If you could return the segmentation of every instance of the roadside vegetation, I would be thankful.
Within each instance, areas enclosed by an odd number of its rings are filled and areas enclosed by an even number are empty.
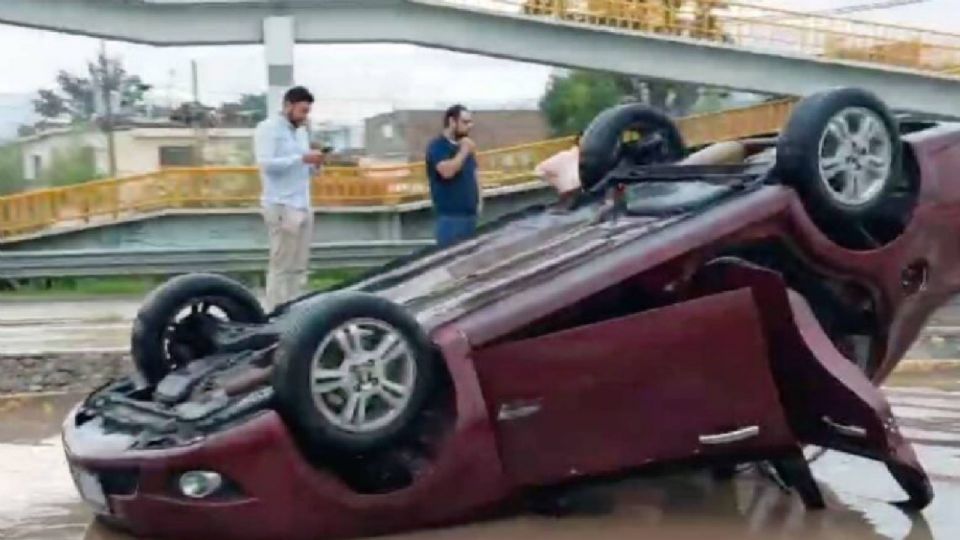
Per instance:
[[[25,183],[23,176],[23,164],[20,146],[12,143],[0,146],[0,196],[18,192],[24,189]]]
[[[734,96],[725,90],[698,85],[661,81],[642,77],[581,70],[558,70],[550,79],[538,106],[555,136],[571,135],[584,129],[597,114],[610,107],[627,102],[643,103],[676,117],[718,111],[730,107]]]

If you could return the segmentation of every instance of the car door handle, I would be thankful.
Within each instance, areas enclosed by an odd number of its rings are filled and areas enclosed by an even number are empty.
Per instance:
[[[699,443],[706,445],[722,445],[735,443],[750,439],[758,436],[760,432],[759,426],[754,425],[739,429],[734,431],[716,434],[702,435],[699,436]]]
[[[511,421],[531,416],[540,412],[542,406],[540,400],[532,401],[519,401],[502,404],[499,410],[497,421]]]
[[[841,434],[853,437],[863,438],[867,437],[867,430],[861,426],[840,424],[834,421],[828,416],[823,416],[822,421],[831,428]]]

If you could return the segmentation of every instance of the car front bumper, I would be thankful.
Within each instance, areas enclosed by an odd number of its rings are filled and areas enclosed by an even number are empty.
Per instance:
[[[282,538],[291,540],[364,536],[465,520],[494,507],[506,497],[498,466],[487,458],[477,459],[469,428],[453,433],[434,465],[408,488],[385,494],[359,494],[323,467],[313,465],[303,456],[278,414],[267,409],[245,422],[185,446],[146,450],[130,449],[131,436],[106,433],[95,419],[77,426],[75,409],[64,423],[63,438],[67,459],[81,495],[106,521],[143,536],[181,539],[218,537],[236,539]],[[190,499],[179,492],[177,479],[186,471],[217,471],[232,489],[205,499]],[[466,480],[474,489],[463,491]]]

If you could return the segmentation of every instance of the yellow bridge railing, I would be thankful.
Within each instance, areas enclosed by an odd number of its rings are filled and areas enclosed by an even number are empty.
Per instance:
[[[103,223],[161,210],[255,207],[258,203],[261,186],[256,167],[207,167],[202,168],[169,168],[143,175],[94,181],[73,186],[32,191],[0,198],[0,241],[51,230]],[[312,183],[313,202],[317,207],[392,205],[427,198],[428,190],[423,163],[385,167],[328,167]],[[711,142],[776,132],[789,114],[793,100],[782,100],[745,108],[681,118],[678,123],[689,145],[697,146]],[[536,164],[571,144],[570,137],[550,140],[478,153],[481,181],[485,189],[535,180],[532,171]]]
[[[860,61],[911,68],[955,76],[960,68],[960,34],[956,34],[764,6],[749,2],[721,0],[443,0],[446,4],[507,13],[516,13],[577,23],[691,38],[788,54]]]

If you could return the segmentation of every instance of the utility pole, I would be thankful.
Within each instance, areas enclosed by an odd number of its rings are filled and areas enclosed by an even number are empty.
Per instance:
[[[195,103],[199,103],[199,95],[198,72],[198,68],[196,60],[191,60],[192,87],[192,91],[193,97]]]
[[[113,120],[112,93],[107,80],[108,79],[109,63],[106,56],[106,42],[101,39],[100,46],[100,54],[98,60],[99,68],[100,72],[99,77],[99,88],[104,107],[104,117],[102,123],[102,128],[106,134],[108,152],[109,172],[110,177],[116,177],[117,171],[115,142]]]
[[[195,166],[204,166],[204,150],[206,134],[206,115],[201,106],[199,94],[199,87],[198,66],[196,60],[191,60],[192,89],[193,97],[193,114],[190,115],[192,119],[194,127],[195,152],[194,163]]]

